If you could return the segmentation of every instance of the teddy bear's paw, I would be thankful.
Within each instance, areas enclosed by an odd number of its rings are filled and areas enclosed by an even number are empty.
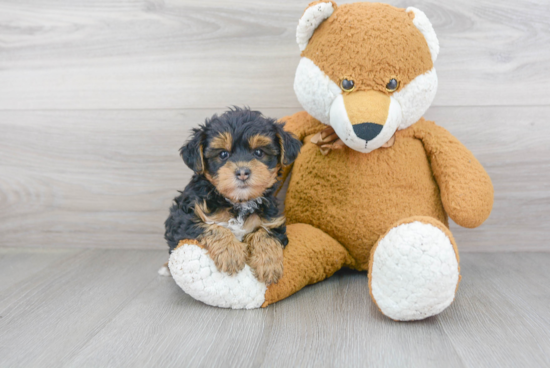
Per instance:
[[[231,276],[218,270],[216,266],[205,250],[194,244],[185,244],[174,250],[169,258],[169,268],[175,282],[190,296],[206,304],[222,308],[245,309],[259,308],[265,300],[266,285],[255,278],[249,266],[245,265],[241,271]]]
[[[383,314],[395,320],[406,321],[423,319],[440,313],[451,304],[454,299],[459,279],[459,268],[456,254],[451,241],[443,231],[433,225],[416,221],[397,226],[390,230],[386,236],[380,240],[372,255],[372,266],[369,272],[371,295]]]

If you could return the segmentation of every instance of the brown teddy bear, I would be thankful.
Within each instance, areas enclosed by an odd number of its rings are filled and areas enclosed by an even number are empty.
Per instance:
[[[490,178],[471,152],[446,130],[422,118],[434,98],[438,86],[434,64],[439,51],[439,44],[432,26],[423,12],[414,8],[400,9],[384,4],[363,2],[338,6],[333,1],[317,1],[308,6],[298,23],[297,40],[302,52],[295,79],[294,90],[305,111],[282,119],[286,124],[285,129],[296,135],[305,145],[293,166],[285,203],[289,243],[284,251],[284,274],[277,284],[266,285],[257,281],[248,266],[234,277],[217,271],[206,251],[195,241],[183,241],[171,255],[169,266],[175,281],[191,296],[208,304],[222,307],[249,308],[265,307],[291,295],[307,285],[321,281],[344,267],[368,272],[371,298],[385,315],[396,320],[419,320],[439,313],[453,302],[460,278],[458,250],[448,226],[448,216],[461,226],[471,228],[481,225],[490,214],[493,202],[493,188]]]

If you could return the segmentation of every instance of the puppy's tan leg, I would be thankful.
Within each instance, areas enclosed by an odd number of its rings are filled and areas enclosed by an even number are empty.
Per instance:
[[[208,225],[205,231],[197,240],[204,245],[217,268],[221,271],[232,275],[237,273],[243,269],[245,265],[247,254],[247,245],[239,241],[229,229],[216,225]]]
[[[247,235],[244,240],[248,245],[248,257],[247,262],[253,270],[256,277],[259,281],[268,285],[276,282],[283,276],[283,248],[279,241],[273,237],[264,229],[261,228],[256,231]]]

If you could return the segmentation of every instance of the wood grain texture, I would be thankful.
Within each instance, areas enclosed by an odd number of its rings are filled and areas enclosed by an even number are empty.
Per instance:
[[[58,366],[57,362],[68,359],[96,334],[157,276],[155,271],[165,258],[162,252],[143,251],[139,252],[127,251],[108,251],[97,250],[79,252],[57,263],[46,266],[39,272],[29,277],[25,281],[12,286],[0,301],[0,367],[33,367]],[[24,262],[13,263],[24,272],[28,265]]]
[[[4,111],[0,113],[0,246],[32,246],[164,249],[163,226],[171,200],[188,182],[191,173],[178,156],[178,149],[186,139],[190,129],[218,109],[194,109],[190,110],[70,111]],[[550,127],[545,121],[550,114],[550,107],[435,107],[426,116],[449,130],[471,149],[491,175],[495,188],[495,206],[489,220],[477,230],[453,227],[460,249],[470,251],[549,250],[550,220]],[[267,116],[280,117],[298,111],[291,109],[264,109]]]
[[[513,367],[519,365],[529,367],[550,367],[550,318],[548,306],[550,301],[549,274],[544,269],[550,260],[550,254],[495,253],[497,254],[469,254],[461,258],[461,272],[463,276],[456,302],[449,308],[449,312],[441,315],[439,321],[451,340],[455,349],[467,366]],[[467,325],[475,326],[475,333],[468,329]]]
[[[231,310],[209,307],[193,299],[182,292],[172,279],[159,276],[123,310],[77,354],[70,360],[66,362],[65,367],[126,367],[149,366],[176,367],[209,367],[213,366],[240,367],[258,366],[253,364],[265,347],[264,335],[269,333],[269,324],[273,317],[273,310],[266,309],[252,310]],[[115,345],[107,342],[118,341]]]
[[[397,367],[403,366],[438,367],[444,362],[447,367],[462,367],[460,357],[455,353],[450,340],[435,318],[415,323],[397,323],[383,316],[369,298],[367,274],[342,271],[326,281],[307,288],[273,306],[276,312],[263,366],[270,367],[272,362],[277,362],[277,366],[324,367],[350,366]]]
[[[26,279],[33,277],[35,274],[40,272],[46,267],[57,264],[81,251],[74,249],[47,249],[25,248],[0,248],[0,300],[7,298],[9,290],[17,289],[18,283],[24,283]]]
[[[164,0],[128,0],[123,2],[70,0],[5,0],[0,3],[0,109],[108,109],[211,108],[244,103],[260,107],[299,107],[292,88],[294,75],[300,52],[295,42],[295,31],[298,20],[309,1],[284,0],[273,2],[253,0],[222,1]],[[440,80],[435,106],[494,105],[546,105],[550,101],[547,86],[549,82],[550,42],[550,2],[539,0],[466,0],[458,2],[419,0],[412,4],[424,11],[432,21],[441,43],[441,52],[436,64]],[[401,8],[411,5],[409,0],[384,1]]]
[[[455,302],[439,316],[412,323],[395,322],[382,316],[370,299],[366,274],[343,270],[331,278],[305,289],[285,300],[263,309],[246,311],[213,308],[194,300],[179,289],[171,278],[157,276],[154,271],[166,254],[161,251],[127,250],[85,250],[52,267],[47,256],[40,271],[18,286],[11,296],[0,301],[0,367],[138,367],[142,366],[183,367],[332,367],[336,366],[409,367],[550,367],[550,275],[547,271],[550,253],[468,253],[461,256],[462,280]],[[28,250],[9,249],[12,255],[42,255],[60,250]],[[12,263],[13,268],[27,269],[28,265],[19,258]],[[6,281],[6,274],[0,273],[0,286]]]

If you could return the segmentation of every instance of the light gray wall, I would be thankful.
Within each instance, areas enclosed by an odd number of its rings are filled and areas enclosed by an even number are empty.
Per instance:
[[[291,87],[300,52],[294,40],[297,21],[309,1],[284,0],[194,1],[28,0],[0,0],[0,246],[45,247],[164,248],[163,223],[172,198],[191,176],[176,153],[192,127],[230,104],[248,105],[276,118],[301,110]],[[435,1],[387,1],[399,7],[416,6],[429,16],[440,39],[441,52],[436,64],[439,77],[439,92],[426,117],[447,128],[475,153],[492,177],[496,191],[494,211],[486,224],[475,230],[453,228],[461,250],[550,250],[550,107],[550,3],[546,1],[507,0],[501,1],[466,0],[449,2]]]

